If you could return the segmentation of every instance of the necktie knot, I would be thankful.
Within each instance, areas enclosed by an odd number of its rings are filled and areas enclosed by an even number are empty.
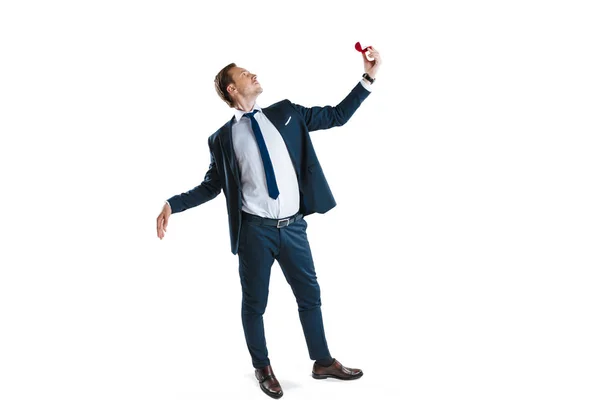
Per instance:
[[[254,111],[247,113],[243,114],[243,117],[247,117],[250,118],[254,116],[254,114],[258,112],[260,110],[254,110]]]

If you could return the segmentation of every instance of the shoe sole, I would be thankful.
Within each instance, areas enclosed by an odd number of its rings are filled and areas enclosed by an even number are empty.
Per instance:
[[[350,377],[340,377],[335,375],[327,374],[318,374],[312,373],[312,377],[315,379],[323,379],[332,378],[340,380],[354,380],[358,379],[363,376],[363,372],[362,371],[358,374]]]
[[[259,384],[260,389],[267,395],[272,398],[278,399],[282,397],[283,396],[283,392],[280,394],[275,394],[270,392],[261,385]]]

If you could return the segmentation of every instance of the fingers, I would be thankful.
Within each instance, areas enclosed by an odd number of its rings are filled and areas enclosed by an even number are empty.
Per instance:
[[[369,45],[366,49],[367,51],[363,53],[362,54],[364,62],[372,65],[374,64],[378,64],[382,61],[381,60],[379,53],[374,47],[370,46]]]
[[[166,226],[167,220],[162,212],[158,217],[157,220],[157,236],[162,240],[166,231]]]
[[[161,240],[163,236],[162,225],[162,213],[157,219],[157,235]]]
[[[369,54],[374,60],[379,61],[380,61],[380,56],[379,52],[375,49],[371,47],[370,46],[369,53]]]
[[[368,50],[370,51],[368,52],[371,57],[375,58],[375,56],[379,57],[379,52],[376,50],[372,48]]]

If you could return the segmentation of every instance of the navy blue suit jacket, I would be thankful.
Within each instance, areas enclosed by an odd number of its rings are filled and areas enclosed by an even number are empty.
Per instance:
[[[281,133],[290,155],[298,179],[300,192],[300,213],[307,215],[314,213],[324,213],[333,208],[336,203],[326,180],[309,136],[309,132],[340,126],[346,123],[370,93],[359,82],[345,98],[336,106],[315,107],[307,108],[293,103],[286,99],[262,109],[265,115]],[[238,164],[234,152],[231,127],[236,117],[234,117],[208,138],[210,153],[210,165],[202,183],[189,191],[174,196],[168,199],[173,213],[177,213],[202,204],[214,198],[223,190],[226,198],[230,232],[231,250],[233,254],[237,254],[241,224],[242,194]]]

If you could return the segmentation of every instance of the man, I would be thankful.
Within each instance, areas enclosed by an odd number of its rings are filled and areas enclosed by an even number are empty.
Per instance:
[[[201,184],[187,192],[168,198],[157,220],[157,233],[160,240],[164,237],[170,215],[197,206],[214,198],[223,190],[228,208],[231,246],[232,253],[238,255],[240,280],[242,289],[242,320],[245,337],[260,388],[272,398],[281,398],[283,392],[270,364],[265,339],[263,317],[266,308],[271,266],[277,260],[297,300],[299,314],[311,360],[315,360],[311,375],[316,379],[335,378],[345,380],[359,379],[364,373],[359,369],[346,368],[329,354],[322,321],[320,290],[307,237],[305,216],[314,213],[325,213],[336,205],[312,145],[309,132],[344,125],[370,93],[381,62],[380,54],[371,46],[368,52],[362,54],[365,73],[362,79],[337,106],[314,107],[308,108],[284,100],[262,109],[256,104],[256,100],[263,90],[255,75],[233,63],[222,69],[215,78],[215,87],[218,94],[234,111],[233,118],[208,138],[210,165]]]

